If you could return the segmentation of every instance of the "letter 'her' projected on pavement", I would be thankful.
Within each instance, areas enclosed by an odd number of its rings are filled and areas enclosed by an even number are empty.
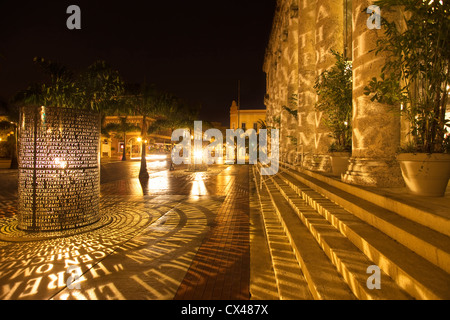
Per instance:
[[[25,107],[21,109],[19,145],[19,223],[18,227],[23,230],[34,231],[57,231],[81,227],[91,224],[99,220],[99,118],[97,114],[82,110],[44,107]]]

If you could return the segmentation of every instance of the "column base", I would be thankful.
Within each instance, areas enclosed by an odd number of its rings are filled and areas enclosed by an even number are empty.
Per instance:
[[[306,155],[304,158],[302,165],[303,168],[313,171],[326,172],[330,172],[332,171],[330,155],[324,154],[314,154],[312,155]]]
[[[349,165],[346,173],[342,175],[341,180],[346,183],[363,186],[380,187],[404,187],[405,185],[402,175],[399,163],[395,160],[386,160],[362,158],[355,158],[351,157],[349,161]]]

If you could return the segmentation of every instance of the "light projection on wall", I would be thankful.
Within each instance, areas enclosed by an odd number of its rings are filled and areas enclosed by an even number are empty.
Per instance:
[[[18,210],[19,218],[18,226],[20,230],[33,231],[57,231],[77,228],[89,225],[99,220],[99,173],[99,115],[84,110],[47,107],[41,107],[22,107],[20,116],[19,157],[19,206]]]

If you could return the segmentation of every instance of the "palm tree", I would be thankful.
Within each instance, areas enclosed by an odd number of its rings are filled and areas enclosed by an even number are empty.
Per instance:
[[[159,119],[153,123],[151,127],[147,130],[149,134],[161,129],[169,129],[171,136],[175,129],[185,128],[188,129],[193,129],[194,122],[197,118],[200,109],[199,105],[192,104],[184,100],[178,98],[170,94],[165,94],[160,96],[158,107]],[[171,160],[170,170],[173,170],[173,162]],[[171,143],[171,151],[174,146],[173,140]]]
[[[124,108],[141,116],[142,116],[141,127],[141,163],[139,175],[139,178],[144,179],[148,179],[149,175],[147,170],[146,153],[146,144],[147,134],[149,127],[149,121],[157,115],[158,97],[159,93],[154,85],[147,85],[146,83],[142,85],[131,84],[127,85],[127,93],[124,97]]]
[[[117,138],[123,138],[124,142],[124,146],[123,150],[122,161],[126,161],[126,134],[130,132],[135,132],[140,130],[142,129],[138,126],[134,125],[127,122],[127,116],[120,116],[119,119],[119,123],[110,123],[105,126],[104,129],[103,133],[107,136],[112,132],[116,133],[117,134]]]

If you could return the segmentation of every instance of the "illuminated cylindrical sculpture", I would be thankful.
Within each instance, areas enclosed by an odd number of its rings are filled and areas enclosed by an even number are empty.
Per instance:
[[[83,227],[97,222],[100,218],[99,209],[100,183],[99,126],[99,114],[84,110],[50,107],[41,107],[22,107],[20,112],[18,157],[19,163],[18,214],[18,228],[23,230],[39,232],[48,231],[59,231]]]

